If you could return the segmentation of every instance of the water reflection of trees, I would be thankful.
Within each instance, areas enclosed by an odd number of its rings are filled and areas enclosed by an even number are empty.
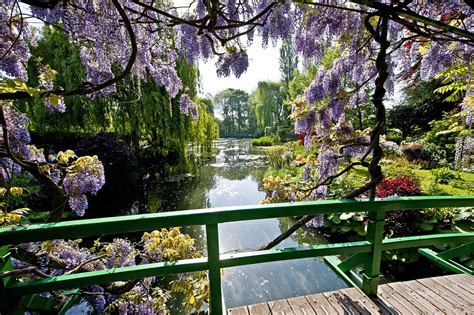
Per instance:
[[[141,204],[140,208],[145,212],[152,212],[173,211],[177,210],[207,208],[211,206],[208,195],[209,191],[216,187],[216,177],[221,177],[228,180],[239,181],[246,179],[250,176],[250,179],[258,184],[258,190],[262,192],[263,188],[262,180],[265,170],[265,163],[262,151],[251,146],[250,140],[234,139],[227,139],[216,142],[216,146],[219,154],[204,165],[197,160],[190,158],[187,160],[188,166],[179,168],[181,170],[186,169],[190,176],[184,176],[178,175],[159,180],[153,180],[145,186],[144,184],[145,197]]]
[[[308,245],[325,244],[329,242],[325,238],[315,231],[308,228],[300,228],[294,233],[289,237],[300,245]],[[279,227],[282,232],[287,230],[294,224],[295,220],[290,217],[281,217],[283,218],[278,218],[279,222]]]
[[[249,166],[239,165],[239,166],[215,168],[214,172],[216,176],[217,175],[229,180],[243,180],[250,176],[252,180],[261,184],[265,170],[265,169],[261,167],[249,168]]]
[[[163,181],[158,184],[154,190],[147,192],[147,204],[148,212],[154,212],[171,211],[189,209],[198,209],[210,207],[208,196],[208,190],[215,185],[215,176],[211,172],[200,169],[191,177],[183,178],[182,180],[170,181]]]

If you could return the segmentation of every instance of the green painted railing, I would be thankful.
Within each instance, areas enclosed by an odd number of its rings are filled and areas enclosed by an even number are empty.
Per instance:
[[[387,239],[383,239],[385,212],[393,210],[454,207],[474,207],[474,197],[412,197],[390,198],[372,201],[364,200],[334,200],[206,209],[114,217],[97,219],[90,219],[33,225],[8,229],[0,229],[0,272],[12,269],[7,245],[56,239],[65,239],[149,231],[157,229],[178,226],[205,225],[206,231],[208,257],[204,258],[155,263],[142,265],[78,273],[26,282],[15,282],[10,278],[3,278],[0,282],[0,311],[7,311],[23,297],[23,303],[43,305],[36,294],[41,292],[83,287],[94,284],[104,284],[116,281],[124,281],[154,276],[207,270],[209,274],[210,288],[210,309],[212,314],[222,314],[223,310],[220,269],[251,264],[302,258],[354,254],[346,260],[341,262],[334,257],[327,257],[326,261],[351,285],[358,286],[369,295],[376,295],[380,274],[381,255],[383,251],[408,248],[421,248],[420,253],[432,259],[441,266],[456,272],[470,272],[449,260],[473,251],[474,232],[461,232]],[[321,245],[293,248],[285,248],[230,254],[219,254],[219,244],[218,225],[222,223],[292,216],[312,215],[350,212],[367,212],[369,217],[367,236],[365,241]],[[457,248],[440,254],[427,251],[426,247],[443,244],[463,244]],[[363,266],[364,273],[361,279],[350,270],[359,265]]]

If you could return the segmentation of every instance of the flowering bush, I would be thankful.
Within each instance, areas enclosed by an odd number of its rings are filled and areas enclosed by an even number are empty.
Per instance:
[[[275,168],[280,168],[288,166],[291,161],[292,161],[293,157],[293,153],[286,148],[288,147],[282,146],[273,146],[265,149],[265,155],[266,153],[268,159],[269,165]]]
[[[197,251],[194,245],[195,241],[189,235],[181,233],[180,229],[176,227],[169,229],[163,229],[144,233],[140,241],[134,242],[127,239],[116,238],[109,242],[96,240],[91,247],[80,240],[54,240],[34,243],[20,244],[12,255],[14,267],[18,269],[35,266],[35,262],[40,263],[39,269],[44,277],[129,266],[202,257],[201,252]],[[187,310],[200,309],[203,304],[208,302],[208,282],[206,273],[201,272],[190,275],[183,275],[170,283],[169,287],[163,287],[163,281],[156,277],[145,278],[140,281],[116,282],[111,285],[103,286],[95,285],[80,289],[85,293],[85,299],[94,309],[98,313],[111,312],[123,314],[170,314],[166,303],[174,294],[185,295],[183,303]],[[18,277],[22,281],[39,279],[37,274],[26,274]],[[23,257],[29,257],[28,261],[22,261]]]
[[[400,148],[397,143],[389,140],[383,139],[381,139],[380,145],[383,150],[385,155],[399,156],[401,153]]]

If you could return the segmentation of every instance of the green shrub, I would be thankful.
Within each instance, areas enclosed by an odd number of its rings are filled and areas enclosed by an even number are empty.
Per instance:
[[[406,161],[400,159],[394,160],[390,160],[384,159],[379,163],[381,164],[384,177],[388,179],[399,177],[407,177],[419,181],[414,171],[414,166],[406,163]]]
[[[252,145],[255,146],[271,146],[277,144],[281,142],[280,137],[277,135],[273,135],[271,136],[264,136],[257,139],[252,140]]]
[[[292,126],[280,126],[282,127],[278,127],[277,132],[278,135],[283,142],[292,141],[297,139],[297,135],[295,134],[294,129]]]
[[[448,152],[446,148],[451,147],[448,145],[444,147],[437,144],[428,142],[423,144],[423,146],[420,158],[425,162],[424,168],[430,169],[434,167],[444,166],[448,164]]]
[[[431,173],[434,177],[436,182],[439,183],[447,183],[450,181],[454,180],[461,179],[460,174],[456,171],[454,171],[446,167],[442,167],[444,168],[440,168],[431,170]]]
[[[393,141],[399,143],[402,139],[403,141],[403,134],[401,130],[396,128],[389,128],[386,133],[386,139],[390,141]]]
[[[257,139],[252,140],[252,145],[255,146],[271,146],[272,144],[272,140],[271,138],[267,136],[264,136]]]

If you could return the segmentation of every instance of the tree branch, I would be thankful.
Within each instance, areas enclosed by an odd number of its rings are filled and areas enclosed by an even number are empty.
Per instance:
[[[7,277],[13,277],[21,275],[34,274],[43,278],[47,278],[51,277],[51,276],[45,273],[41,272],[38,268],[34,266],[24,268],[0,272],[0,279]]]

